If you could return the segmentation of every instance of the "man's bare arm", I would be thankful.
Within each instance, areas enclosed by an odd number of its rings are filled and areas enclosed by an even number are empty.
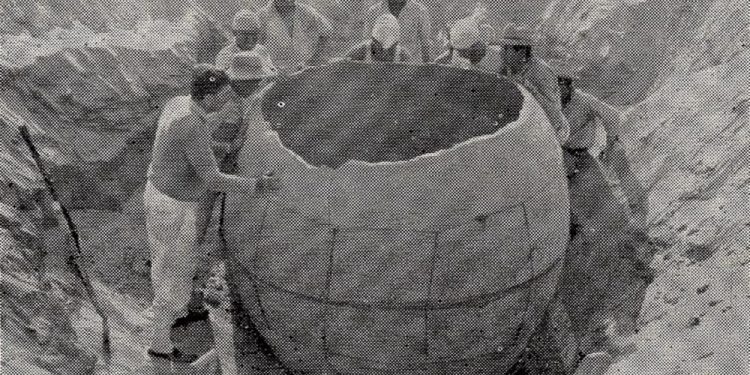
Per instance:
[[[601,120],[606,132],[607,140],[608,144],[617,140],[620,136],[619,127],[621,121],[620,118],[620,113],[615,108],[592,96],[590,96],[590,106],[592,109]]]
[[[422,60],[424,63],[428,63],[432,62],[429,40],[430,41],[432,30],[431,20],[428,12],[426,8],[422,8],[422,21],[419,29],[420,47],[422,55]]]
[[[191,130],[185,139],[185,147],[184,151],[198,174],[209,190],[224,192],[246,193],[254,191],[257,184],[257,179],[240,177],[227,174],[221,172],[217,161],[211,149],[212,144],[211,137],[205,124],[196,121],[189,124]]]

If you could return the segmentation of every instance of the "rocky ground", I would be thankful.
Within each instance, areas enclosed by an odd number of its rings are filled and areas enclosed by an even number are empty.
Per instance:
[[[14,130],[24,123],[30,128],[61,189],[64,203],[74,209],[85,248],[84,267],[90,270],[113,327],[113,374],[142,374],[149,319],[148,253],[144,244],[139,198],[141,179],[149,153],[149,139],[160,103],[184,88],[184,68],[211,55],[213,47],[195,51],[196,40],[220,41],[206,17],[226,20],[238,1],[207,2],[185,14],[185,7],[171,2],[122,1],[110,8],[95,0],[78,0],[79,6],[57,0],[7,1],[0,5],[0,117],[8,126],[0,127],[0,222],[3,370],[10,374],[106,374],[100,354],[99,320],[64,263],[69,248],[62,225],[57,227],[38,176]],[[750,9],[744,0],[576,0],[556,1],[529,9],[507,8],[503,19],[543,19],[547,57],[566,58],[564,46],[583,73],[583,86],[625,109],[622,142],[633,172],[645,192],[647,235],[653,254],[648,254],[653,282],[644,284],[629,320],[617,316],[617,308],[605,309],[597,319],[616,323],[602,328],[608,347],[618,355],[608,374],[745,374],[748,370],[748,273],[750,236],[748,118],[750,52],[747,48]],[[546,349],[556,338],[542,329],[525,360],[530,364],[517,373],[561,374],[578,352],[557,341],[562,355],[548,356]],[[570,323],[552,310],[550,324],[560,327]],[[625,196],[641,196],[635,187],[624,183]],[[191,341],[195,351],[207,350],[208,343]],[[190,327],[207,338],[205,323]],[[332,2],[331,15],[347,4]],[[177,339],[195,336],[176,331]],[[632,320],[632,327],[617,323]]]

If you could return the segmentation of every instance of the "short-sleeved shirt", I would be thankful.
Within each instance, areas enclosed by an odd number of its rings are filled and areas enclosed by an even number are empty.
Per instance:
[[[372,41],[368,40],[363,42],[349,50],[346,54],[346,58],[355,61],[360,61],[369,62],[373,61],[372,54]],[[404,48],[399,45],[397,48],[395,62],[401,62],[403,63],[411,61],[411,54]]]
[[[598,124],[601,123],[608,135],[613,136],[618,134],[619,113],[612,107],[589,94],[578,90],[574,90],[570,102],[563,108],[563,112],[568,120],[571,128],[569,140],[563,147],[570,149],[587,149],[593,146],[596,140],[596,129]]]
[[[218,54],[216,58],[215,65],[216,67],[224,70],[228,70],[231,66],[233,56],[241,51],[238,47],[233,40],[232,43],[224,47]],[[271,58],[267,48],[261,44],[257,44],[252,51],[258,54],[267,66],[273,66]]]
[[[187,202],[197,202],[206,189],[205,185],[187,154],[194,151],[192,139],[199,137],[210,137],[206,121],[206,113],[188,96],[180,96],[171,100],[165,105],[159,120],[155,140],[153,146],[152,157],[148,172],[148,178],[157,189],[164,194],[176,200]]]
[[[431,47],[432,28],[430,15],[425,5],[416,0],[409,0],[404,7],[398,16],[401,33],[400,44],[412,53],[416,59],[426,62],[431,61],[430,56],[423,56],[423,47],[426,49],[428,54]],[[390,13],[386,0],[382,0],[370,7],[366,13],[365,17],[362,21],[363,25],[363,35],[365,39],[371,38],[375,20],[381,15]]]
[[[314,55],[322,37],[331,37],[333,30],[331,24],[326,18],[309,5],[298,2],[292,15],[293,25],[291,31],[284,19],[277,11],[272,1],[258,12],[261,29],[261,41],[269,51],[272,60],[279,70],[289,72],[303,68]]]

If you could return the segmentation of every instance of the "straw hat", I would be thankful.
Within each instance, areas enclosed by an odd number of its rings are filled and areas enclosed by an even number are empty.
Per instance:
[[[502,38],[498,44],[514,46],[533,46],[535,39],[535,34],[533,30],[528,29],[519,27],[512,23],[506,26],[502,34]]]
[[[231,80],[246,80],[263,79],[277,74],[277,70],[274,66],[265,64],[263,59],[254,51],[245,51],[235,54],[232,59],[231,65],[227,72]]]

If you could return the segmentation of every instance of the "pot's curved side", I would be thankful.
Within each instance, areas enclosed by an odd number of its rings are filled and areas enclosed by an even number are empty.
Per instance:
[[[497,373],[509,369],[540,320],[554,292],[568,236],[569,204],[561,153],[547,119],[535,100],[524,90],[524,108],[518,121],[491,135],[475,138],[446,150],[401,162],[371,164],[351,161],[336,169],[312,167],[281,145],[277,135],[266,125],[251,129],[239,164],[243,175],[257,175],[272,169],[283,178],[284,188],[274,197],[228,197],[227,234],[233,273],[240,273],[238,291],[259,329],[288,368],[313,372],[368,373]]]

